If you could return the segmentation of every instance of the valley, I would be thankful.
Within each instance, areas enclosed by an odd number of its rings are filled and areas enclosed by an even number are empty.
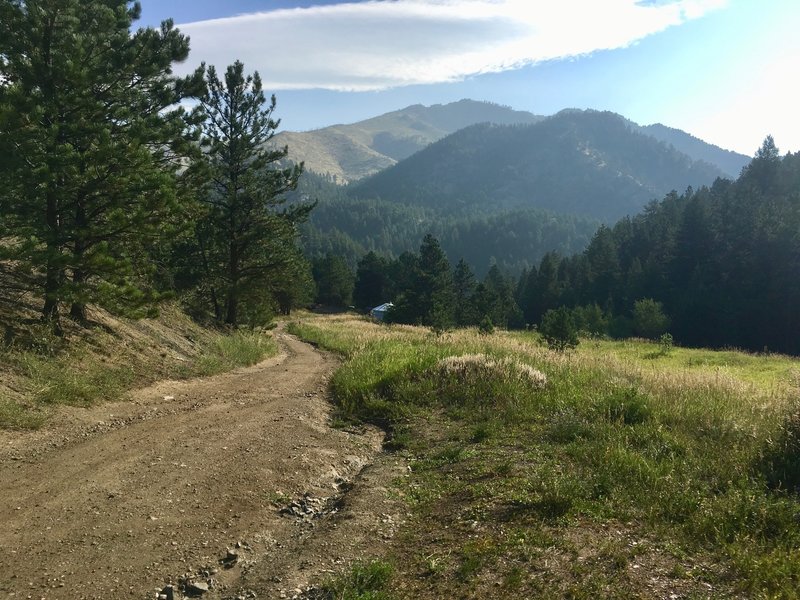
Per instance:
[[[800,594],[800,160],[792,77],[800,4],[679,0],[533,3],[510,0],[300,0],[205,2],[170,0],[0,0],[0,595],[25,600],[376,600],[503,599],[628,600],[797,599]]]

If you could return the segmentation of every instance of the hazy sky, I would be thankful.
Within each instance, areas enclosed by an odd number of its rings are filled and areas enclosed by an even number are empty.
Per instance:
[[[277,94],[281,129],[303,130],[356,121],[417,103],[429,105],[467,98],[490,101],[539,114],[550,114],[567,107],[613,110],[641,124],[659,122],[685,130],[720,146],[752,155],[767,134],[772,134],[782,152],[800,150],[800,117],[798,109],[800,50],[800,0],[367,0],[359,2],[264,0],[142,0],[142,24],[155,25],[169,16],[191,37],[192,56],[179,70],[191,70],[201,61],[223,68],[240,58],[248,71],[259,70],[267,91]]]

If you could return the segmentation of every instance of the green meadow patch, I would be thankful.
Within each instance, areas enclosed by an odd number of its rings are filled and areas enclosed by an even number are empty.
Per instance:
[[[796,404],[798,362],[790,358],[674,348],[653,358],[658,346],[647,342],[587,342],[566,355],[546,350],[535,334],[480,334],[476,329],[434,334],[422,328],[377,325],[351,317],[327,317],[294,324],[293,332],[347,357],[331,384],[340,419],[378,423],[399,439],[390,448],[408,456],[412,476],[397,485],[412,509],[412,519],[382,558],[395,568],[387,589],[398,598],[476,597],[652,598],[669,597],[797,597],[800,547],[800,504],[798,500],[800,441]]]

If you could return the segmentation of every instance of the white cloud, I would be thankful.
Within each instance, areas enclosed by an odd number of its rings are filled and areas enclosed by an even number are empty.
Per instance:
[[[239,58],[248,71],[259,70],[267,90],[324,88],[346,91],[380,90],[407,85],[457,81],[476,74],[504,71],[539,62],[583,55],[599,50],[625,47],[644,37],[701,16],[725,4],[726,0],[672,0],[668,1],[606,0],[374,0],[313,7],[278,10],[179,25],[180,29],[191,36],[192,54],[182,70],[203,61],[222,69]]]

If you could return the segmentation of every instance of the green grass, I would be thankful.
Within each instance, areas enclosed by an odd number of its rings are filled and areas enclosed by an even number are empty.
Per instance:
[[[231,334],[217,337],[194,362],[187,370],[187,374],[205,376],[228,371],[238,367],[253,365],[268,356],[272,356],[278,354],[278,347],[274,339],[259,332],[238,331]]]
[[[389,600],[393,597],[386,590],[393,573],[393,567],[388,563],[381,561],[372,561],[364,563],[357,563],[350,568],[349,572],[324,582],[320,587],[318,596],[325,600]]]
[[[596,341],[584,340],[580,347],[580,353],[604,359],[613,358],[629,366],[647,370],[668,371],[674,373],[702,373],[719,378],[732,377],[741,382],[755,385],[761,390],[771,393],[783,393],[787,384],[800,384],[800,361],[795,358],[777,354],[762,355],[733,350],[714,350],[673,347],[668,354],[659,353],[659,343],[642,340],[604,340]],[[524,337],[531,334],[517,334]]]
[[[379,326],[348,318],[307,320],[292,327],[293,332],[348,357],[331,384],[341,419],[372,421],[398,433],[403,442],[396,446],[411,459],[412,475],[401,488],[413,511],[412,523],[388,556],[397,567],[392,589],[403,597],[496,596],[503,585],[524,597],[648,597],[647,563],[664,590],[678,589],[688,597],[715,596],[798,597],[800,578],[800,503],[792,490],[775,477],[793,482],[800,453],[800,427],[792,419],[798,362],[792,358],[680,349],[652,358],[658,346],[643,342],[587,342],[566,357],[543,349],[532,334],[498,334],[483,337],[472,331],[434,336],[421,329]],[[496,364],[527,364],[547,374],[547,385],[541,390],[509,369],[482,370],[479,377],[450,376],[438,366],[444,357],[480,353]],[[416,560],[406,560],[408,548],[420,549]],[[622,536],[610,545],[609,530]]]

